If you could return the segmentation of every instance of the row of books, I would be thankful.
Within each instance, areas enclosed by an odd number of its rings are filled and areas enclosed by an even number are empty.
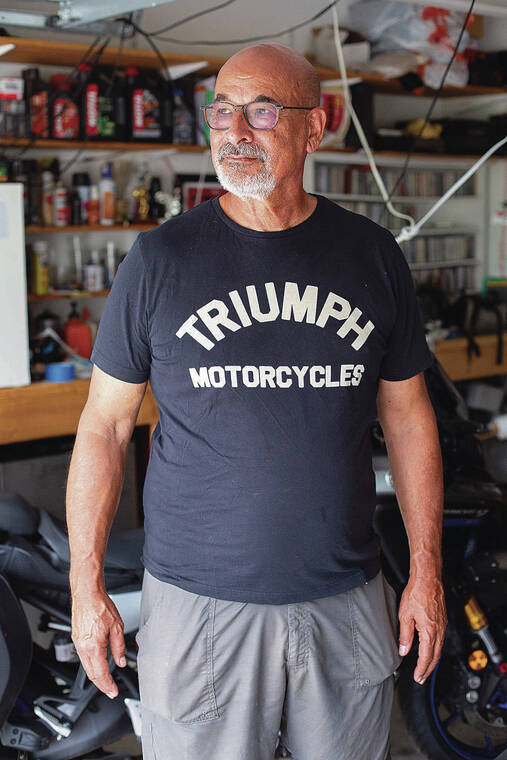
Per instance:
[[[373,195],[378,196],[380,193],[368,165],[342,165],[317,162],[315,166],[315,192],[343,194]],[[395,191],[394,196],[408,196],[433,197],[442,195],[463,173],[463,169],[408,169]],[[401,172],[401,167],[378,168],[389,193],[395,185]],[[475,177],[471,177],[456,193],[457,196],[475,196]]]
[[[421,270],[411,271],[416,287],[420,284],[430,284],[439,288],[447,293],[455,293],[464,290],[468,291],[474,290],[476,286],[474,276],[474,271],[473,267],[455,267],[451,268],[442,268],[427,270]]]
[[[414,238],[401,244],[407,259],[410,264],[430,264],[433,262],[449,262],[462,261],[466,259],[473,259],[474,255],[474,236],[470,235],[446,235],[444,236],[423,236]]]
[[[348,201],[340,200],[337,204],[344,208],[366,216],[377,223],[387,227],[393,230],[399,230],[408,223],[406,221],[397,217],[393,217],[388,211],[384,203],[369,201]],[[396,208],[399,212],[407,214],[413,218],[417,219],[419,215],[415,205],[405,204],[401,205],[397,204]]]

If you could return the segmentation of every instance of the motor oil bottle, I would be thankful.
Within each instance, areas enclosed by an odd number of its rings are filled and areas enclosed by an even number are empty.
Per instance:
[[[97,138],[98,132],[98,85],[95,81],[92,75],[92,69],[90,65],[86,63],[82,63],[78,66],[77,73],[77,87],[80,92],[80,139],[84,140]]]
[[[23,71],[25,99],[26,129],[26,134],[31,137],[42,138],[49,138],[50,134],[49,103],[49,85],[40,78],[39,72],[39,68],[30,68]]]
[[[147,81],[154,91],[158,92],[159,96],[161,120],[161,141],[165,143],[170,143],[172,139],[173,127],[174,98],[172,81],[163,77],[159,72],[149,70],[146,74]]]
[[[74,98],[73,91],[73,84],[70,78],[64,74],[55,74],[50,79],[51,92],[50,97],[50,110],[51,138],[64,140],[66,139],[75,140],[79,139],[80,123],[78,105]]]
[[[158,85],[145,76],[140,74],[136,67],[131,66],[126,69],[127,99],[127,112],[128,136],[130,140],[155,142],[163,141],[161,102],[163,95]]]

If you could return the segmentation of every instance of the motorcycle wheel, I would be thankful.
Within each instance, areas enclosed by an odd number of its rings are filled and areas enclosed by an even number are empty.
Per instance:
[[[447,654],[444,647],[441,659],[425,683],[421,685],[414,681],[413,674],[417,660],[416,652],[410,654],[405,658],[398,682],[400,707],[408,729],[420,751],[430,760],[491,760],[507,756],[507,724],[500,726],[490,723],[470,706],[467,717],[462,707],[466,690],[462,669],[452,656]]]

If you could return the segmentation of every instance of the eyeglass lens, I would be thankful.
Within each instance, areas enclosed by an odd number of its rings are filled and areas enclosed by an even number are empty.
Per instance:
[[[278,116],[278,111],[275,105],[267,102],[253,102],[247,105],[246,112],[246,118],[251,127],[258,129],[271,129],[276,125]],[[225,102],[216,102],[206,106],[206,116],[209,126],[216,129],[225,129],[229,128],[232,122],[234,112],[234,108],[229,104]]]

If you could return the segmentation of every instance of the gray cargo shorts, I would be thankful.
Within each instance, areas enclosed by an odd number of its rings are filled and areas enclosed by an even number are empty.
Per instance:
[[[396,594],[381,572],[366,584],[339,594],[298,603],[276,605],[229,601],[196,594],[157,579],[145,570],[143,584],[140,629],[136,636],[142,717],[142,747],[144,760],[272,760],[279,736],[295,760],[387,760],[390,756],[390,723],[394,686],[394,673],[403,659],[398,655]]]

